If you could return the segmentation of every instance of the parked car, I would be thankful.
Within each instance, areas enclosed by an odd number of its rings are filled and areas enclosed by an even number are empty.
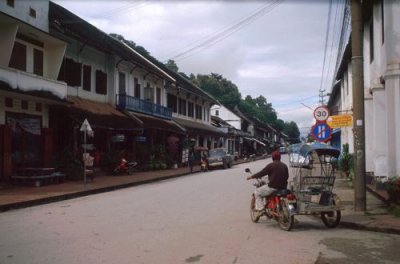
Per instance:
[[[225,169],[227,168],[231,168],[233,164],[233,157],[224,150],[226,149],[220,148],[216,148],[218,149],[213,149],[208,151],[208,168],[221,167]]]
[[[280,147],[279,152],[282,154],[286,154],[288,152],[286,147]]]

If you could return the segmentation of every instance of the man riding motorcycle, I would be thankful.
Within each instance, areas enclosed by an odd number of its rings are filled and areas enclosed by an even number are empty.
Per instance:
[[[281,155],[279,151],[274,151],[272,154],[272,162],[270,163],[263,169],[257,173],[247,177],[247,180],[258,178],[268,175],[268,185],[264,185],[255,189],[254,194],[256,199],[255,206],[257,211],[259,215],[263,214],[265,209],[263,199],[267,196],[271,195],[275,191],[281,189],[286,189],[288,183],[289,173],[287,165],[280,161],[281,159]]]

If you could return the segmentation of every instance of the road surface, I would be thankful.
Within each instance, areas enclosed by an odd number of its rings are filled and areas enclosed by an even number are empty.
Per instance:
[[[399,263],[400,255],[400,236],[339,228],[333,229],[326,228],[320,219],[307,216],[298,216],[299,223],[295,225],[291,232],[282,231],[274,221],[263,219],[257,224],[250,222],[249,211],[250,194],[254,190],[251,182],[245,180],[244,168],[249,167],[254,172],[260,170],[268,160],[262,160],[239,165],[227,170],[215,170],[101,194],[34,207],[0,213],[0,263],[36,263],[40,264],[107,263],[252,263]]]

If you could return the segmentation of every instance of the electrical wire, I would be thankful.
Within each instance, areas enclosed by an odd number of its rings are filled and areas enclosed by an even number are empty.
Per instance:
[[[273,2],[263,6],[248,16],[242,19],[230,26],[220,31],[214,33],[209,37],[207,39],[192,47],[190,47],[176,55],[171,57],[171,59],[176,60],[182,60],[216,44],[217,43],[225,39],[245,26],[253,22],[259,18],[270,12],[274,8],[278,5],[281,0],[276,0],[272,1]]]
[[[132,3],[126,4],[128,5],[121,6],[117,8],[109,10],[105,12],[100,13],[94,16],[95,17],[99,17],[103,19],[105,18],[109,18],[118,14],[124,13],[133,10],[131,9],[139,8],[145,5],[148,0],[139,0],[139,1]]]
[[[333,20],[333,28],[331,36],[330,52],[329,53],[328,66],[327,70],[326,75],[327,76],[324,81],[323,91],[326,91],[327,87],[325,86],[329,85],[329,81],[331,77],[330,73],[331,71],[332,60],[334,57],[333,55],[334,51],[335,41],[337,38],[337,32],[341,33],[340,32],[338,29],[337,21],[339,5],[338,3],[336,6],[335,12],[335,16]],[[324,103],[324,93],[322,96],[322,103]]]
[[[325,40],[324,58],[323,62],[320,86],[319,91],[320,100],[320,104],[324,104],[325,91],[332,88],[335,82],[335,78],[338,68],[339,63],[338,61],[342,56],[344,52],[345,47],[344,42],[348,39],[349,17],[348,4],[348,0],[340,0],[336,2],[334,19],[332,21],[333,13],[333,5],[331,0],[330,2],[328,18],[328,22]],[[329,53],[327,52],[329,47]]]
[[[324,53],[322,69],[320,84],[320,89],[319,87],[320,94],[322,90],[322,84],[323,84],[325,69],[326,59],[328,40],[330,28],[331,12],[332,4],[332,0],[329,1],[329,6],[327,23],[327,27],[325,37]]]

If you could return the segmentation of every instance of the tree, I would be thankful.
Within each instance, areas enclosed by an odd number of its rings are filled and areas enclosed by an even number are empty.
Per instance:
[[[170,70],[174,72],[178,72],[179,69],[175,61],[170,59],[165,63],[165,66]]]
[[[219,74],[212,73],[209,75],[201,75],[199,74],[196,76],[191,75],[190,78],[192,81],[194,83],[202,89],[213,96],[225,106],[230,109],[232,109],[237,105],[239,105],[241,99],[241,95],[236,85]]]
[[[292,121],[290,122],[285,122],[284,124],[283,133],[284,133],[289,137],[288,141],[292,144],[299,143],[300,141],[300,132],[296,123]]]

